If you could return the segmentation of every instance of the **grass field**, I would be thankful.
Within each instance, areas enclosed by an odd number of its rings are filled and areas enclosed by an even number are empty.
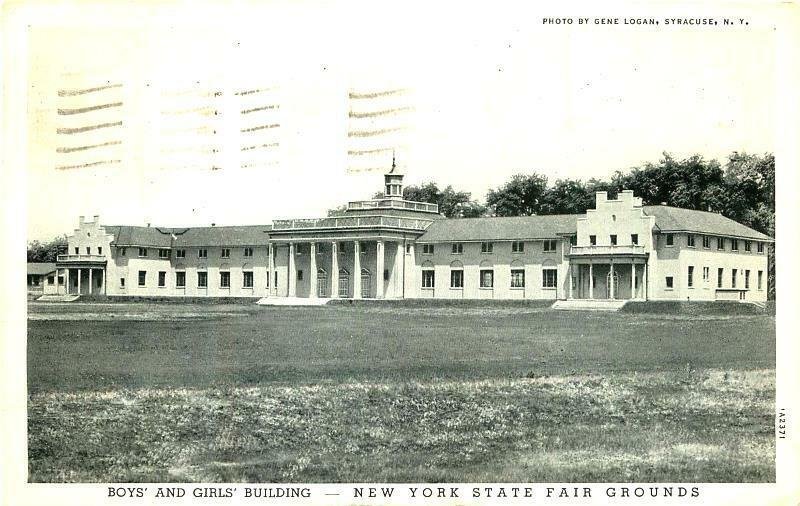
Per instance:
[[[533,306],[414,307],[386,305],[290,308],[243,305],[111,304],[30,305],[28,325],[29,463],[30,481],[260,481],[265,482],[592,481],[774,481],[775,319],[769,315],[690,315],[556,312]]]

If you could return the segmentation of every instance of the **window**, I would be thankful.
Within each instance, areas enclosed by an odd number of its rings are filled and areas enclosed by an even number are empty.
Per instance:
[[[723,279],[724,269],[722,268],[718,268],[717,283],[717,288],[722,288],[723,286]]]
[[[710,268],[708,267],[703,267],[703,281],[707,283],[710,277]]]
[[[575,235],[571,235],[569,239],[570,245],[574,246],[577,245],[577,236]]]
[[[481,253],[492,253],[493,251],[493,243],[491,242],[482,242],[481,245]]]
[[[758,290],[762,290],[763,288],[763,271],[759,270],[757,274],[757,286]]]
[[[452,269],[450,275],[451,273],[450,280],[450,287],[453,288],[459,289],[463,288],[463,269]]]
[[[253,272],[251,271],[244,271],[243,274],[243,287],[246,288],[253,288],[254,281]]]
[[[50,285],[54,285],[55,281],[55,277],[53,276],[48,276],[47,279],[47,284]]]
[[[146,282],[146,271],[138,271],[138,285],[141,286],[145,286]]]
[[[692,234],[688,234],[687,237],[687,246],[690,247],[695,247],[695,236]]]
[[[749,291],[750,285],[750,270],[745,270],[745,289],[748,289]]]
[[[747,252],[751,252],[752,250],[752,245],[751,241],[747,240],[745,240],[744,243],[744,250]]]
[[[176,258],[185,258],[186,253],[185,249],[177,249],[176,252]]]
[[[226,271],[221,271],[220,274],[220,287],[223,288],[230,288],[230,272]]]
[[[731,239],[731,251],[738,251],[738,240],[736,239]]]
[[[184,288],[185,286],[186,277],[186,273],[182,271],[178,271],[177,273],[176,271],[176,287],[179,288]]]
[[[557,288],[557,268],[544,268],[542,271],[542,288]]]
[[[146,257],[148,256],[148,252],[147,248],[138,247],[138,256],[141,257]]]
[[[120,286],[121,288],[125,288],[125,279],[126,278],[122,277],[120,279]]]
[[[673,246],[674,244],[674,238],[673,234],[669,233],[667,234],[666,235],[666,246]]]
[[[525,288],[525,273],[524,269],[511,269],[511,288]]]
[[[757,245],[757,252],[759,253],[763,253],[764,251],[764,243],[762,242],[758,242]]]
[[[732,288],[736,288],[737,278],[737,269],[732,269],[731,282],[731,286]]]
[[[452,254],[462,254],[463,252],[463,244],[461,243],[453,243],[452,246]]]
[[[207,258],[208,254],[208,253],[207,249],[203,248],[198,250],[198,258]]]
[[[75,255],[79,255],[79,249],[78,247],[74,247],[74,253]]]
[[[434,270],[430,269],[422,270],[422,288],[428,288],[432,289],[435,285],[435,274]]]
[[[97,250],[98,248],[98,255],[102,255],[103,254],[102,251],[102,247],[98,247]]]
[[[60,275],[59,274],[57,281],[58,281],[58,285],[63,285],[64,283],[64,276]]]
[[[720,250],[724,250],[724,245],[725,241],[724,238],[718,237],[717,240],[717,249]]]
[[[228,248],[222,248],[221,251],[221,258],[229,258],[230,256],[230,249]]]
[[[165,287],[166,285],[166,272],[164,271],[159,271],[158,274],[158,286],[161,287]]]
[[[637,245],[639,244],[638,239],[638,234],[631,234],[631,244],[633,245]]]
[[[410,254],[411,250],[411,244],[406,244],[406,254]]]
[[[674,281],[672,276],[668,276],[665,278],[666,288],[667,289],[673,289],[674,287]]]
[[[270,280],[270,273],[268,270],[265,280],[265,284],[266,288],[270,288],[271,285]]]
[[[168,249],[159,249],[159,258],[163,259],[167,259],[170,258],[170,250]]]
[[[277,289],[278,283],[278,273],[276,270],[274,273],[274,285]]]
[[[512,253],[520,253],[524,252],[524,242],[522,241],[513,241],[512,244]]]
[[[590,244],[591,246],[595,246],[597,243],[596,239],[596,235],[591,235],[589,236]]]
[[[207,272],[203,271],[201,271],[197,273],[198,277],[198,285],[197,283],[198,288],[207,288]]]
[[[245,247],[243,252],[243,256],[246,257],[252,257],[253,255],[253,248],[251,247]]]
[[[617,235],[615,234],[611,234],[610,237],[610,243],[612,246],[616,246],[617,244]]]
[[[124,247],[119,249],[121,250],[121,256],[126,256],[126,248]]]
[[[297,273],[297,280],[302,281],[303,279],[303,270],[298,270]]]
[[[708,249],[710,249],[710,237],[705,235],[703,237],[702,235],[702,240],[703,248]]]
[[[86,253],[87,255],[91,255],[91,247],[86,247],[85,250],[86,248]]]
[[[493,288],[493,270],[489,269],[480,270],[480,288]]]
[[[690,288],[694,287],[693,286],[694,266],[688,266],[687,282],[687,286]]]
[[[423,244],[423,249],[422,253],[426,255],[433,255],[434,253],[434,245],[432,244]]]
[[[556,251],[556,240],[545,240],[544,243],[543,251],[546,252],[552,252]]]

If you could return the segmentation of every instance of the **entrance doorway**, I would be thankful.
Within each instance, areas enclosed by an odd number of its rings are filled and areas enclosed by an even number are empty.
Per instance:
[[[345,269],[339,269],[338,296],[341,298],[349,298],[349,272]]]
[[[615,270],[613,273],[614,299],[618,298],[619,288],[619,275]],[[608,272],[606,279],[606,298],[612,299],[611,287],[612,273]]]
[[[366,269],[362,269],[361,274],[361,298],[370,298],[371,275],[370,271]]]
[[[317,296],[321,298],[327,297],[328,293],[328,280],[326,271],[324,269],[320,268],[317,273]]]

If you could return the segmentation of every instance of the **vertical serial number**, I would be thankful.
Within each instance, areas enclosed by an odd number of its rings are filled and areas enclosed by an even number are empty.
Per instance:
[[[777,414],[777,431],[778,439],[786,439],[787,418],[787,414],[785,408],[780,408]]]

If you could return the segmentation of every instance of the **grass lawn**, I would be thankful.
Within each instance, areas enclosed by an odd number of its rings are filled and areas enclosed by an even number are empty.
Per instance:
[[[401,482],[452,481],[774,481],[774,408],[775,318],[768,315],[723,316],[560,312],[525,306],[422,307],[386,305],[290,308],[243,305],[111,304],[30,304],[28,325],[29,461],[30,481],[124,481]]]

